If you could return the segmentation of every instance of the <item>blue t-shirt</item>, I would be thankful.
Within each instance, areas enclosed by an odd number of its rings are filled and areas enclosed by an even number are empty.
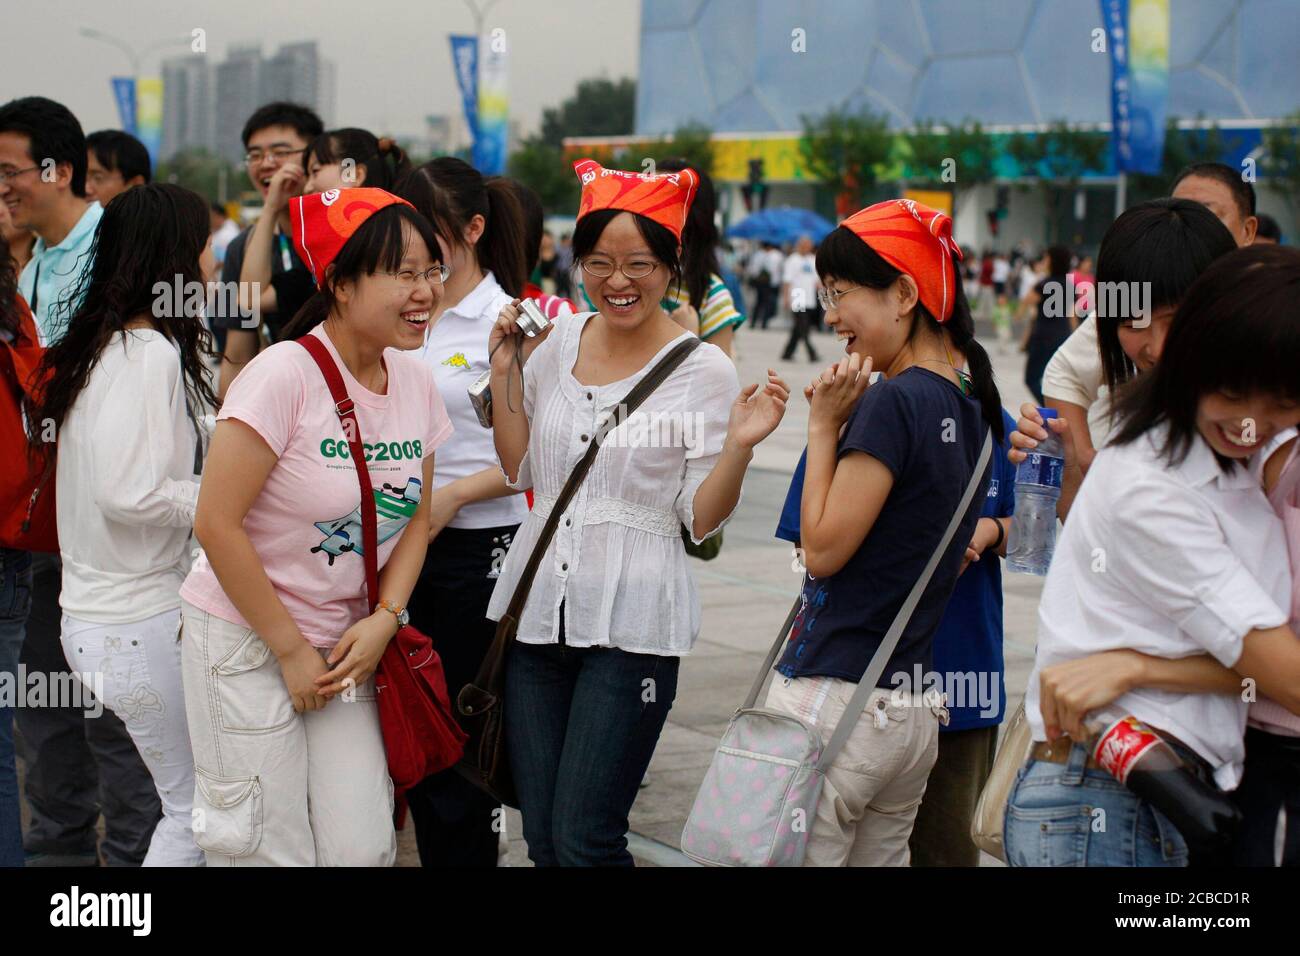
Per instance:
[[[823,580],[805,574],[802,605],[777,668],[785,677],[828,676],[859,682],[872,656],[941,537],[965,489],[988,429],[978,402],[942,376],[915,365],[896,376],[870,386],[853,411],[839,445],[839,455],[860,450],[882,462],[894,477],[894,484],[869,534],[843,568]],[[900,685],[893,675],[902,673],[915,693],[928,689],[914,684],[918,673],[923,681],[932,668],[932,644],[983,505],[972,504],[934,573],[877,684],[889,689]],[[798,530],[798,502],[802,489],[804,461],[800,462],[778,533]],[[982,502],[990,481],[987,474],[977,490],[977,500]]]
[[[941,731],[965,730],[1001,724],[1005,714],[1003,638],[1003,596],[1001,582],[1001,559],[989,552],[959,576],[934,637],[933,652],[935,678],[929,680],[948,694],[950,721]],[[1006,456],[1015,421],[1003,411],[1004,440],[994,451],[993,471],[980,516],[1003,518],[1013,516],[1015,469]],[[799,540],[800,508],[806,463],[806,449],[792,478],[775,536],[795,543]],[[923,675],[921,683],[925,690],[927,678]]]

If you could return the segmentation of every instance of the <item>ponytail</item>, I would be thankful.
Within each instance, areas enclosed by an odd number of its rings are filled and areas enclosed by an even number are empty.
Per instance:
[[[525,229],[523,213],[511,181],[504,177],[494,176],[484,181],[489,209],[484,230],[475,248],[480,265],[492,271],[497,281],[506,292],[514,297],[522,297],[528,276],[522,239]]]
[[[955,284],[954,310],[951,318],[942,327],[935,323],[936,330],[946,328],[952,338],[953,346],[965,354],[975,396],[981,405],[982,415],[992,429],[994,437],[1000,444],[1004,439],[1004,425],[1000,394],[997,388],[991,361],[985,349],[975,337],[973,317],[961,281],[957,280]],[[917,312],[931,322],[935,321],[918,302]],[[955,255],[953,259],[954,276],[961,276]]]
[[[391,137],[380,137],[377,142],[377,151],[387,170],[386,183],[382,188],[390,190],[400,177],[410,170],[411,164],[404,150]]]
[[[439,157],[414,169],[397,184],[395,192],[436,225],[451,242],[463,244],[464,231],[476,214],[484,218],[484,228],[473,250],[481,268],[490,270],[503,290],[514,297],[522,297],[527,276],[528,256],[525,249],[525,218],[512,181],[503,177],[484,177],[471,165],[455,157]]]

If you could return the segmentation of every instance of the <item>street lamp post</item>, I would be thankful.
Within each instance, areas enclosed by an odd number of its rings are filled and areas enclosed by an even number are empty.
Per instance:
[[[494,6],[497,0],[485,0],[481,8],[476,0],[462,0],[470,10],[474,23],[474,35],[476,42],[481,43],[485,18],[490,9]],[[481,52],[476,61],[475,89],[478,88],[479,77],[478,73],[481,68],[482,57]],[[477,132],[470,130],[472,135],[477,139]],[[471,147],[472,152],[476,148],[472,142]]]
[[[172,46],[190,44],[190,39],[175,37],[157,41],[147,45],[138,51],[124,40],[89,26],[81,25],[78,31],[82,36],[101,41],[113,46],[125,55],[131,64],[131,77],[138,79],[141,72],[141,64],[150,53]]]

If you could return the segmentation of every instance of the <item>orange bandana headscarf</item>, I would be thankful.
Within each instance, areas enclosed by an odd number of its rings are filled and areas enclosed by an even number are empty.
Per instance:
[[[358,188],[334,189],[290,199],[289,204],[293,242],[298,255],[311,271],[318,287],[323,284],[326,267],[336,258],[341,249],[362,224],[378,211],[396,203],[412,204],[380,188]]]
[[[617,209],[642,215],[667,228],[679,242],[698,184],[698,175],[689,168],[676,172],[653,175],[606,169],[590,158],[576,161],[573,167],[582,185],[581,200],[576,219],[581,220],[586,214],[603,209]]]
[[[951,257],[954,252],[959,260],[963,258],[960,248],[952,238],[952,221],[946,214],[912,200],[900,199],[878,203],[861,210],[844,220],[841,225],[849,229],[891,265],[912,277],[917,284],[921,303],[942,324],[951,318],[954,306],[956,277]]]

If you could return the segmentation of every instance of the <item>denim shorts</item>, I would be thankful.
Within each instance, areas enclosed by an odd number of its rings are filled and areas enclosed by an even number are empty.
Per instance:
[[[1073,867],[1092,866],[1144,867],[1180,867],[1188,865],[1188,849],[1184,838],[1167,818],[1103,770],[1086,768],[1086,749],[1075,744],[1066,765],[1031,759],[1020,770],[1008,801],[1004,822],[1004,845],[1009,866]]]

